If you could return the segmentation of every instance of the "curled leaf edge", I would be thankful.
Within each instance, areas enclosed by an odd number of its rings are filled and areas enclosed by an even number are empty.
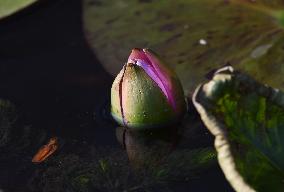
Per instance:
[[[201,84],[196,88],[192,97],[192,101],[201,118],[203,122],[207,128],[215,137],[214,145],[217,152],[217,158],[220,166],[226,178],[234,189],[237,191],[246,192],[255,192],[256,190],[246,182],[242,176],[237,169],[237,167],[231,147],[229,139],[225,128],[226,126],[220,121],[210,112],[206,108],[200,99],[210,95],[211,88],[216,82],[212,79],[207,83]],[[242,81],[248,81],[253,84],[255,88],[260,90],[260,95],[268,95],[270,100],[284,107],[284,94],[280,91],[259,83],[249,76],[245,74],[238,74]],[[230,81],[233,75],[236,74],[231,66],[227,66],[220,69],[215,72],[214,76],[219,75],[219,80],[222,79],[223,83],[226,81]],[[211,86],[205,86],[211,83]]]

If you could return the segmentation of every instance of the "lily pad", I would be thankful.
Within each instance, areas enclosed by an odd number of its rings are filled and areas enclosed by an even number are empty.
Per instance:
[[[284,191],[284,150],[284,127],[284,93],[278,90],[262,84],[245,74],[235,71],[230,65],[217,71],[211,81],[198,87],[194,93],[193,100],[195,106],[201,116],[204,123],[215,137],[215,147],[218,153],[218,161],[227,179],[236,191],[246,192],[247,191]]]
[[[11,15],[16,12],[25,8],[39,0],[1,0],[0,3],[0,19],[8,16]]]
[[[124,0],[84,0],[84,26],[87,39],[90,45],[105,68],[111,75],[116,75],[126,61],[131,49],[135,47],[149,47],[161,55],[175,70],[180,78],[186,93],[191,93],[200,82],[204,80],[204,74],[229,62],[236,68],[244,70],[258,79],[280,89],[284,89],[284,81],[282,77],[284,73],[283,63],[284,59],[283,48],[284,36],[282,32],[281,19],[283,14],[279,10],[284,7],[283,1],[275,0],[259,0],[252,3],[239,3],[246,1],[238,0],[190,0],[186,1],[182,0],[170,1],[172,0],[154,1],[136,0],[132,1]]]

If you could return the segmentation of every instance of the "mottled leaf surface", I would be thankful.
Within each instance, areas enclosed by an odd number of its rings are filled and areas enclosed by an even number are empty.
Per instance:
[[[218,156],[219,162],[227,178],[237,191],[284,191],[284,139],[284,93],[282,92],[260,84],[247,75],[231,71],[219,71],[210,82],[197,89],[194,99],[195,104],[204,122],[210,131],[216,136],[215,145],[218,152]],[[238,182],[243,180],[250,189],[244,187]]]
[[[156,1],[135,0],[131,1],[127,0],[84,0],[84,24],[87,40],[107,71],[115,76],[126,62],[131,49],[135,47],[148,47],[153,49],[163,57],[165,61],[175,69],[181,80],[186,92],[191,93],[209,71],[225,64],[230,63],[236,68],[246,71],[257,79],[274,87],[284,89],[284,81],[282,77],[284,73],[284,51],[283,47],[284,37],[281,26],[284,22],[283,14],[280,10],[284,7],[283,1],[277,0],[260,0],[252,2],[243,0],[180,0],[172,1],[168,0]]]

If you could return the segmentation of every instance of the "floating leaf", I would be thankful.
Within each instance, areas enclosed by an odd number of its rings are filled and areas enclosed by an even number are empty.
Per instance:
[[[198,87],[195,92],[193,98],[194,105],[200,114],[204,123],[215,137],[215,147],[218,153],[218,161],[226,177],[236,191],[284,191],[284,139],[282,138],[284,135],[284,93],[280,91],[261,84],[256,81],[249,76],[235,71],[230,66],[218,70],[211,81]]]
[[[3,18],[13,14],[14,13],[27,7],[38,0],[1,0],[0,3],[0,18]]]
[[[163,58],[174,68],[180,78],[184,88],[188,92],[193,92],[198,83],[204,80],[204,74],[229,62],[236,68],[244,70],[259,80],[266,82],[275,87],[283,89],[284,59],[283,48],[284,36],[282,32],[281,11],[284,7],[283,0],[258,0],[254,2],[249,1],[245,4],[234,3],[242,0],[229,1],[221,0],[180,0],[146,1],[110,0],[106,1],[98,0],[84,0],[84,25],[87,38],[96,55],[109,73],[116,75],[126,61],[130,50],[134,47],[149,47],[160,53]],[[250,56],[254,53],[258,53],[256,58]],[[258,51],[259,47],[267,48]]]
[[[55,137],[54,137],[50,139],[47,145],[42,146],[39,150],[35,155],[32,160],[33,163],[40,163],[47,159],[50,156],[57,150],[58,146],[58,139]]]

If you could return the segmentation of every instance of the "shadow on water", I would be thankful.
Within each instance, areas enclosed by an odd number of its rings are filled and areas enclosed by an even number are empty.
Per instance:
[[[110,89],[113,78],[105,72],[85,41],[82,22],[82,3],[78,0],[50,0],[34,6],[0,22],[0,98],[8,99],[14,103],[23,115],[23,121],[32,127],[33,133],[29,138],[35,142],[28,148],[23,148],[23,152],[9,156],[8,160],[0,160],[0,187],[7,191],[27,191],[27,187],[30,177],[36,177],[38,167],[30,163],[33,155],[41,145],[45,144],[50,137],[55,136],[60,138],[59,150],[61,154],[68,154],[73,153],[80,154],[89,153],[89,145],[97,146],[109,146],[120,147],[115,135],[115,124],[110,120],[108,112],[109,107]],[[220,170],[216,167],[206,173],[205,180],[194,180],[189,184],[181,183],[175,186],[175,190],[182,191],[190,188],[194,191],[201,191],[209,189],[213,186],[218,190],[231,191]],[[191,140],[180,145],[203,147],[212,144],[213,138],[207,135],[203,141]],[[204,134],[205,128],[203,128],[199,134]],[[209,181],[209,186],[201,184]],[[39,165],[39,169],[46,165]],[[128,140],[134,142],[136,140]]]
[[[47,136],[56,136],[64,138],[66,140],[84,140],[101,145],[113,145],[117,143],[111,129],[110,124],[104,123],[102,113],[108,104],[109,100],[109,94],[112,78],[103,69],[96,58],[90,50],[84,39],[81,15],[82,13],[81,2],[77,0],[59,1],[52,0],[33,7],[24,11],[19,15],[13,16],[0,22],[0,88],[1,92],[0,97],[8,99],[15,103],[20,110],[23,111],[30,124],[34,127],[47,130]],[[9,165],[2,165],[0,186],[10,185],[11,186],[20,185],[22,179],[16,180],[12,169],[6,171],[3,167],[13,167],[11,160]]]
[[[92,125],[92,130],[81,130],[75,134],[76,128],[76,122],[71,120],[78,118],[78,111],[80,116],[86,116],[99,117],[97,115],[109,98],[109,89],[112,79],[103,69],[96,58],[88,47],[83,36],[81,14],[81,2],[77,0],[65,1],[60,0],[47,3],[35,10],[33,10],[20,18],[16,17],[4,22],[0,30],[0,36],[1,80],[0,85],[2,97],[7,98],[20,105],[29,116],[34,126],[36,126],[47,129],[55,135],[73,135],[79,134],[78,137],[86,131],[95,135],[95,131],[102,132],[107,129],[94,130],[96,126]],[[88,112],[95,111],[96,114],[88,114]]]

